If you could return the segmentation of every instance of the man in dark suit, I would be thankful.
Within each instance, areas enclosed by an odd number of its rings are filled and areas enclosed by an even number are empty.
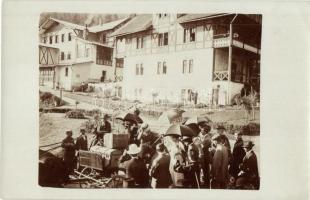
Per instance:
[[[104,132],[105,133],[110,133],[112,131],[111,127],[111,123],[108,121],[109,117],[106,113],[103,118],[103,125],[100,126],[100,131]]]
[[[229,177],[228,170],[228,151],[225,145],[225,141],[221,135],[217,134],[215,134],[212,138],[213,142],[216,146],[215,152],[213,158],[211,170],[211,180],[212,178],[211,184],[211,188],[214,189],[226,189]]]
[[[74,169],[75,159],[75,146],[74,139],[72,137],[72,131],[66,131],[66,133],[67,137],[62,141],[61,147],[63,147],[64,151],[63,159],[66,167],[70,175],[71,174],[72,174]]]
[[[243,147],[246,153],[240,166],[241,171],[240,172],[238,178],[236,182],[236,187],[239,189],[244,189],[248,187],[249,186],[253,186],[255,190],[256,189],[259,189],[259,179],[258,166],[257,159],[256,155],[253,150],[254,143],[252,141],[248,141],[244,143]]]
[[[243,146],[242,133],[241,132],[237,132],[236,131],[235,136],[236,141],[234,145],[232,154],[232,158],[230,161],[229,174],[235,179],[236,179],[240,171],[239,165],[241,164],[245,155],[246,154],[244,148],[243,150]]]
[[[147,169],[146,165],[143,160],[137,155],[140,153],[141,149],[135,144],[131,144],[130,146],[129,144],[129,149],[127,152],[131,157],[131,159],[127,161],[124,162],[124,164],[126,172],[126,177],[124,180],[124,185],[122,185],[126,188],[147,188],[149,183],[149,178]]]
[[[203,122],[198,124],[201,131],[200,132],[198,136],[200,138],[202,146],[202,151],[203,155],[200,155],[201,164],[203,173],[203,187],[208,188],[210,187],[210,165],[212,160],[212,156],[210,151],[209,150],[212,146],[212,136],[210,133],[211,127],[206,123],[208,122]]]
[[[150,171],[150,175],[152,178],[151,184],[152,188],[168,188],[172,183],[171,176],[169,171],[170,157],[165,151],[165,147],[163,143],[160,143],[156,145],[157,156],[153,161]]]
[[[82,129],[80,130],[81,134],[77,139],[76,142],[76,150],[86,150],[84,151],[88,150],[88,144],[87,137],[85,133],[85,129]]]

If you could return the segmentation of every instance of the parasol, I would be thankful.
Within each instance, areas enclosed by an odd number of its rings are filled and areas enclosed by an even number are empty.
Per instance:
[[[143,120],[138,116],[134,114],[126,112],[122,113],[120,113],[120,114],[116,116],[116,120],[117,119],[124,121],[129,121],[137,124],[138,123],[143,123]]]
[[[201,116],[193,116],[195,117],[191,117],[186,120],[184,124],[187,125],[191,124],[195,124],[199,125],[201,123],[205,122],[209,123],[212,122],[209,118]]]
[[[174,124],[169,127],[164,135],[165,136],[187,136],[191,137],[195,136],[195,135],[194,131],[190,128],[186,126],[177,124]]]
[[[185,111],[181,109],[177,108],[174,108],[162,113],[162,114],[158,119],[158,123],[161,124],[165,125],[167,124],[171,124],[176,121],[180,118],[182,118],[182,113],[186,112]]]

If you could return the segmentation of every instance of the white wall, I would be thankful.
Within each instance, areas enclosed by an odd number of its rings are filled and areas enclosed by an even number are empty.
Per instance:
[[[66,90],[71,90],[72,84],[71,80],[72,74],[71,66],[57,66],[56,68],[55,66],[56,76],[56,85],[57,87],[57,82],[59,82],[60,87],[64,88]],[[65,76],[65,69],[68,68],[68,76]]]
[[[166,54],[158,54],[127,57],[124,60],[124,78],[123,83],[124,93],[124,97],[130,99],[135,99],[135,89],[142,89],[141,95],[138,95],[138,99],[146,101],[152,101],[152,91],[160,93],[159,94],[158,98],[167,98],[170,100],[175,102],[180,101],[181,89],[193,89],[199,92],[199,97],[203,95],[207,97],[208,89],[212,84],[213,48],[209,48],[207,49],[201,49],[193,51],[183,51]],[[183,60],[188,60],[192,58],[194,62],[193,67],[193,73],[189,74],[182,74]],[[157,64],[159,61],[167,63],[167,74],[157,74]],[[144,75],[136,75],[136,64],[143,63],[144,71]]]

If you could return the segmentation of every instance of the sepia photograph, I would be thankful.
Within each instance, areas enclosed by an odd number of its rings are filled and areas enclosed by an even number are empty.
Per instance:
[[[39,82],[39,132],[38,185],[43,187],[66,188],[100,188],[105,189],[116,188],[191,189],[260,190],[261,141],[260,136],[260,114],[262,14],[220,13],[97,13],[42,12],[38,24],[38,34]]]

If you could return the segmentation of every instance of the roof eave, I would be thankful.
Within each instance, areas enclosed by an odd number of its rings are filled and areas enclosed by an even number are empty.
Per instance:
[[[225,14],[215,15],[209,16],[198,18],[187,20],[179,22],[181,21],[178,22],[181,24],[197,21],[201,21],[202,20],[214,18],[226,16],[232,15],[234,14],[229,13],[231,14]]]

